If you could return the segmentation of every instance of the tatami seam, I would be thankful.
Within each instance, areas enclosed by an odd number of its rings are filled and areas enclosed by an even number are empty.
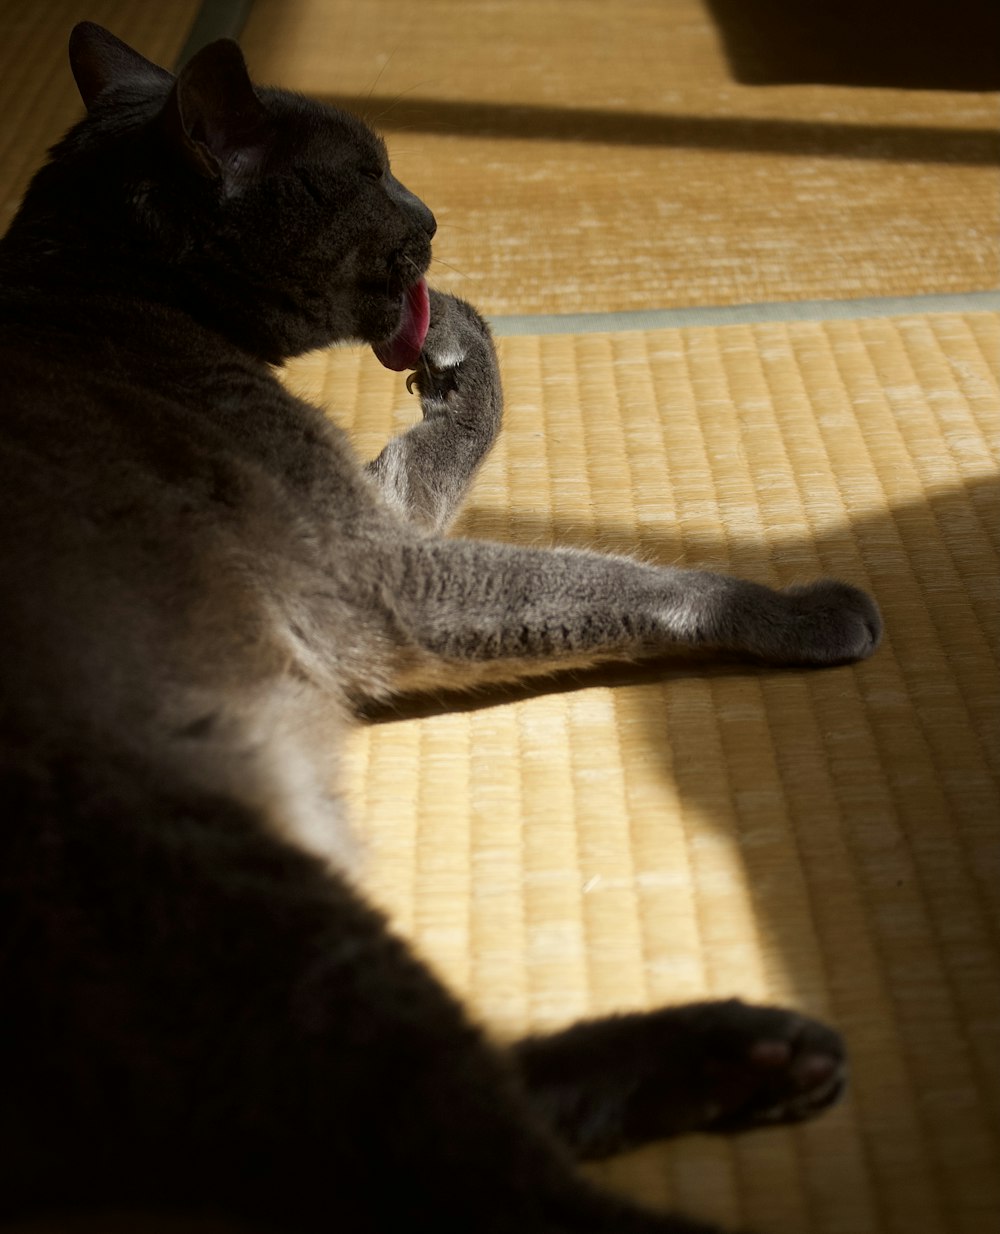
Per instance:
[[[951,313],[1000,312],[1000,290],[972,290],[967,292],[922,294],[913,296],[791,301],[768,301],[729,305],[617,311],[590,313],[499,315],[489,317],[491,329],[499,336],[542,334],[582,334],[744,324],[841,320],[946,312]]]

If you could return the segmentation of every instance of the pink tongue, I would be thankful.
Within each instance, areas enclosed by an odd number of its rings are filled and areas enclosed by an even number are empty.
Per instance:
[[[395,333],[388,339],[373,346],[374,353],[384,366],[395,371],[401,371],[415,368],[427,334],[430,314],[428,288],[425,280],[421,278],[418,283],[407,290],[402,321]]]

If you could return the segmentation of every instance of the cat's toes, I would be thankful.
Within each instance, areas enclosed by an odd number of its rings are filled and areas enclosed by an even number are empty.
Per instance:
[[[454,386],[456,370],[470,362],[484,364],[492,358],[493,352],[489,327],[473,306],[458,298],[432,289],[430,293],[430,321],[417,369],[410,380],[417,385],[422,394],[444,396]]]
[[[407,379],[407,388],[412,392],[415,388],[423,400],[455,406],[460,400],[489,407],[496,399],[499,381],[495,352],[488,325],[472,306],[458,298],[431,289],[430,296],[430,323],[416,369]]]
[[[467,359],[470,349],[468,340],[461,335],[465,332],[443,330],[430,335],[426,341],[421,357],[426,367],[441,373],[456,369]]]
[[[415,391],[423,399],[431,399],[443,403],[459,388],[459,374],[460,358],[450,365],[442,364],[439,357],[435,362],[424,353],[420,357],[418,369],[410,373],[406,380],[406,388],[411,394]]]
[[[882,623],[877,605],[868,594],[848,584],[833,580],[821,580],[816,582],[787,588],[783,593],[790,603],[792,620],[789,632],[789,657],[803,663],[822,665],[845,663],[866,658],[876,650],[881,639]]]
[[[731,1025],[718,1038],[713,1052],[707,1057],[705,1076],[708,1083],[708,1115],[701,1129],[706,1131],[729,1133],[762,1126],[800,1121],[816,1114],[837,1100],[846,1086],[847,1068],[842,1040],[833,1029],[796,1013],[775,1008],[763,1008],[734,1003],[730,1005]]]

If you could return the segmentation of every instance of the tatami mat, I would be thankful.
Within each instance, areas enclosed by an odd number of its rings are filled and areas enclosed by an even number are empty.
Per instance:
[[[404,931],[500,1034],[560,1025],[574,1016],[714,994],[784,1000],[832,1018],[848,1036],[854,1081],[846,1104],[814,1125],[760,1134],[736,1143],[697,1140],[636,1155],[603,1171],[632,1193],[777,1234],[984,1234],[1000,1216],[997,1128],[1000,1080],[998,640],[998,319],[986,313],[905,317],[502,339],[510,411],[500,443],[479,479],[459,532],[534,543],[597,543],[659,561],[720,566],[772,584],[831,573],[872,589],[885,611],[887,642],[871,662],[825,672],[775,671],[677,656],[659,669],[563,682],[556,689],[467,709],[375,723],[360,731],[350,751],[350,792],[369,853],[369,883]],[[347,350],[297,362],[289,380],[336,411],[368,456],[415,416],[416,404],[367,352]]]
[[[997,94],[845,85],[745,85],[735,80],[724,50],[725,33],[705,0],[502,0],[464,4],[446,0],[257,0],[242,39],[250,64],[262,78],[359,107],[386,132],[397,172],[439,215],[436,282],[496,313],[604,311],[756,301],[950,292],[1000,287],[1000,105]],[[904,21],[897,42],[902,46],[929,34]],[[791,5],[787,20],[807,28],[810,6]],[[926,24],[927,5],[913,16]]]
[[[255,77],[359,108],[386,132],[399,176],[430,203],[440,221],[435,281],[495,313],[612,311],[773,300],[902,295],[1000,287],[1000,104],[996,94],[880,87],[742,84],[735,80],[707,0],[503,0],[462,4],[449,0],[255,0],[242,40]],[[81,111],[66,63],[66,40],[75,20],[101,21],[152,59],[170,66],[186,40],[197,0],[164,0],[154,5],[125,0],[0,0],[0,177],[5,224],[44,150]]]

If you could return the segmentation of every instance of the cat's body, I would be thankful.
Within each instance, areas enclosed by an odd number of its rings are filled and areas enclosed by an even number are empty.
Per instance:
[[[870,653],[879,638],[877,610],[860,592],[828,582],[784,594],[717,576],[643,566],[625,559],[450,540],[442,535],[500,425],[501,395],[489,332],[469,306],[431,292],[429,330],[417,319],[434,218],[388,174],[381,144],[357,120],[279,91],[253,92],[232,43],[205,49],[178,82],[93,26],[74,32],[73,67],[90,112],[38,176],[0,251],[0,586],[5,662],[0,737],[4,821],[0,829],[0,1092],[0,1211],[129,1203],[217,1208],[287,1230],[414,1231],[689,1231],[690,1222],[647,1216],[584,1185],[569,1161],[666,1134],[805,1116],[840,1087],[840,1046],[829,1031],[784,1012],[715,1004],[579,1027],[572,1036],[496,1051],[348,884],[349,827],[331,786],[339,734],[358,703],[406,688],[507,678],[605,658],[645,656],[678,641],[738,648],[779,661],[830,663]],[[269,365],[343,337],[364,339],[398,362],[400,321],[416,329],[423,421],[366,468],[324,413],[289,394]]]

